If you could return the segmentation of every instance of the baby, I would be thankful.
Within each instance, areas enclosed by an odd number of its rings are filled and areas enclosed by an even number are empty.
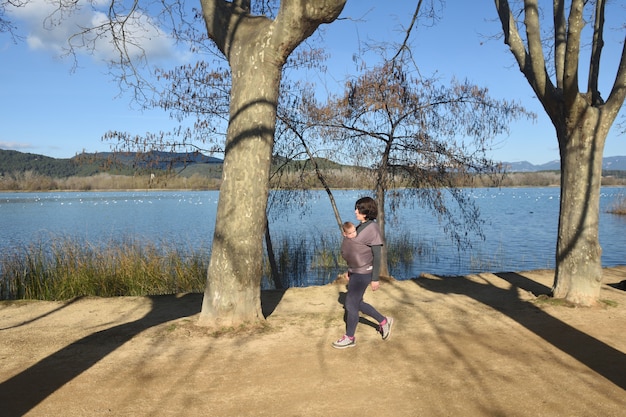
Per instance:
[[[356,237],[357,235],[356,229],[355,225],[351,222],[347,221],[342,224],[342,233],[345,239],[352,239]],[[349,272],[347,272],[339,276],[345,279],[347,282],[349,279]]]
[[[354,224],[348,221],[343,223],[342,228],[342,233],[345,238],[351,239],[355,237],[356,237],[356,228]]]

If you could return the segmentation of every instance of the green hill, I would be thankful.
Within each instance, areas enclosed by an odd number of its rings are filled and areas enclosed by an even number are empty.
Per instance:
[[[203,172],[214,177],[216,171],[221,172],[221,166],[222,160],[206,156],[198,152],[192,153],[175,153],[159,152],[137,153],[115,153],[111,152],[95,153],[82,153],[68,159],[64,158],[58,159],[46,156],[9,150],[0,150],[0,176],[5,176],[30,172],[53,178],[65,178],[73,176],[89,176],[103,172],[125,175],[132,175],[136,173],[172,170],[177,172],[187,171],[182,175],[190,175],[189,172]]]
[[[46,176],[57,178],[67,177],[77,175],[78,171],[77,165],[69,159],[57,159],[41,155],[26,153],[10,150],[0,150],[0,175],[4,176],[14,173],[22,173],[30,171]]]
[[[182,176],[189,177],[195,174],[210,178],[217,178],[221,177],[222,160],[202,154],[198,152],[186,153],[160,152],[154,151],[143,153],[126,152],[122,153],[107,152],[89,153],[82,153],[68,159],[57,159],[41,155],[0,149],[0,175],[9,175],[31,171],[37,174],[54,178],[65,178],[73,176],[89,176],[103,172],[125,175],[159,171],[173,171]],[[274,165],[282,165],[289,172],[313,169],[313,164],[309,161],[289,161],[282,157],[275,157]],[[332,161],[319,158],[317,162],[321,169],[341,168],[346,167]]]

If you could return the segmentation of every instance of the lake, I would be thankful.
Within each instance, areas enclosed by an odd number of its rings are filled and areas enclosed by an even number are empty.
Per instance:
[[[172,247],[191,250],[210,250],[219,193],[215,191],[114,191],[98,192],[0,193],[0,256],[35,242],[47,242],[60,237],[81,239],[97,245],[129,237],[153,243],[163,242]],[[407,235],[422,248],[410,263],[391,267],[391,273],[398,279],[412,278],[423,272],[450,275],[480,272],[519,271],[554,267],[559,204],[559,188],[482,188],[466,190],[479,207],[485,223],[483,227],[484,240],[474,239],[470,249],[459,250],[449,239],[432,213],[416,204],[400,208],[387,223],[387,239]],[[304,206],[298,199],[287,203],[285,210],[271,212],[270,227],[274,243],[287,236],[312,242],[323,236],[340,239],[337,225],[326,192],[315,191],[309,194]],[[626,217],[606,213],[606,209],[620,197],[626,195],[626,187],[602,187],[599,240],[603,249],[602,262],[605,267],[626,264]],[[334,195],[343,220],[354,220],[354,203],[364,191],[336,191]],[[340,271],[311,271],[309,281],[297,285],[319,284],[332,281]]]

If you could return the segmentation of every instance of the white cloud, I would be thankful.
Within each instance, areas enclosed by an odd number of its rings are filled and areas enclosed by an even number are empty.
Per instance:
[[[26,32],[27,45],[33,50],[49,51],[56,55],[61,55],[67,52],[70,46],[68,42],[72,37],[71,46],[78,52],[92,55],[94,60],[109,62],[117,58],[119,53],[112,41],[112,33],[104,31],[93,32],[85,37],[74,36],[86,28],[93,28],[108,22],[108,16],[101,10],[106,10],[109,5],[109,0],[102,0],[97,2],[79,1],[79,7],[72,12],[60,13],[56,8],[59,2],[51,2],[47,0],[31,0],[26,6],[10,10],[16,22],[23,26],[22,31]],[[150,63],[168,60],[182,61],[184,54],[176,49],[175,41],[163,30],[159,26],[157,21],[142,12],[135,12],[133,18],[128,20],[125,27],[126,33],[133,42],[126,45],[131,58],[136,59],[144,55]]]
[[[6,142],[0,141],[0,149],[11,150],[16,150],[33,149],[34,147],[30,144],[26,143],[14,142]]]

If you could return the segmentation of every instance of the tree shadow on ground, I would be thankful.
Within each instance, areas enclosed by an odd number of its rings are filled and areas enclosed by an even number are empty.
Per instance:
[[[506,289],[471,280],[465,277],[454,277],[432,276],[436,279],[418,279],[412,280],[419,286],[429,291],[447,294],[451,293],[464,295],[489,306],[517,322],[549,343],[577,360],[623,389],[626,389],[626,354],[579,330],[551,316],[532,303],[519,298],[518,289],[532,292],[535,296],[543,294],[550,294],[550,289],[518,273],[507,272],[493,274],[510,283],[510,287]]]
[[[172,320],[197,314],[200,310],[202,298],[200,294],[188,294],[181,297],[169,296],[151,296],[152,308],[145,316],[140,319],[93,333],[59,350],[36,363],[27,369],[0,384],[0,403],[2,407],[2,415],[6,417],[14,417],[23,416],[57,390],[87,370],[138,334],[152,327]],[[176,303],[176,308],[168,308],[172,303]]]
[[[77,297],[73,299],[66,302],[62,305],[57,308],[50,311],[44,314],[23,322],[16,325],[5,327],[0,327],[0,331],[19,327],[24,326],[44,318],[52,315],[65,309],[71,305],[84,298],[82,297]]]
[[[623,290],[621,291],[626,291],[626,280],[623,280],[622,282],[609,284],[608,285],[616,289]]]
[[[286,291],[287,290],[266,290],[261,292],[261,300],[262,314],[266,320],[274,311],[284,296]]]
[[[200,312],[202,301],[202,294],[187,294],[182,296],[149,296],[152,306],[149,312],[142,318],[93,333],[57,351],[0,384],[0,414],[4,417],[18,417],[26,414],[56,391],[93,366],[137,335],[150,328],[169,321],[192,316]],[[264,292],[261,297],[263,313],[266,317],[272,313],[282,298],[284,291]],[[46,317],[66,308],[78,300],[73,300],[44,315],[11,327],[24,326],[32,322]]]

